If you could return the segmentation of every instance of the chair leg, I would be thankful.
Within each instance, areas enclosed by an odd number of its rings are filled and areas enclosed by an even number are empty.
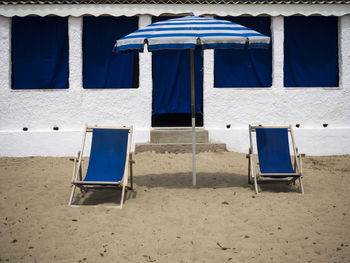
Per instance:
[[[68,205],[68,206],[72,206],[71,205],[74,195],[76,188],[76,187],[74,184],[73,186],[70,198]]]
[[[122,209],[124,200],[125,190],[125,184],[123,184],[122,189],[121,199],[119,208]]]
[[[130,175],[130,183],[131,187],[130,185],[130,190],[133,190],[133,164],[136,162],[132,160],[132,155],[130,152],[129,159],[130,157],[129,165],[130,169],[129,167]]]
[[[256,176],[254,176],[254,182],[255,190],[256,194],[259,194],[258,187],[258,185]]]
[[[131,171],[130,178],[130,190],[133,190],[133,176]]]
[[[299,177],[299,182],[301,194],[304,194],[304,190],[303,186],[302,179],[303,178]]]
[[[248,165],[248,184],[251,184],[251,159],[249,156]]]

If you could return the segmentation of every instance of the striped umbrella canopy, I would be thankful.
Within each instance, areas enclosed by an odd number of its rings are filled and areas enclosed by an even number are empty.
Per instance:
[[[191,81],[191,100],[192,122],[192,163],[193,185],[196,186],[196,156],[195,110],[194,77],[194,49],[199,48],[205,49],[258,48],[267,48],[270,43],[270,38],[260,33],[233,22],[211,18],[199,17],[191,15],[186,17],[171,19],[151,24],[128,35],[116,41],[115,48],[118,52],[136,51],[143,52],[145,43],[148,47],[148,51],[171,50],[179,50],[190,49]]]
[[[270,38],[260,33],[238,24],[228,21],[211,18],[192,16],[177,18],[163,21],[151,24],[128,35],[116,41],[117,52],[134,50],[142,52],[144,48],[144,44],[147,43],[149,51],[180,49],[195,49],[198,45],[203,49],[216,49],[245,48],[246,44],[250,48],[254,48],[267,47],[270,42]]]

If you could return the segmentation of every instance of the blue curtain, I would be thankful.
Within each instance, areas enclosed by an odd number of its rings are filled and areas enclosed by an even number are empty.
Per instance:
[[[190,50],[170,50],[168,51],[160,51],[152,52],[152,67],[153,89],[153,114],[191,113],[191,92],[190,57]],[[195,103],[196,113],[203,113],[203,91],[202,87],[203,79],[202,71],[203,65],[202,50],[195,50],[194,58],[195,70]],[[174,18],[176,17],[152,17],[152,23],[168,19]]]
[[[334,87],[338,86],[338,34],[337,17],[309,17],[293,16],[284,18],[284,83],[285,87]]]
[[[66,89],[70,86],[68,79],[69,75],[68,52],[69,52],[68,31],[68,19],[65,17],[12,17],[12,24],[12,89]]]
[[[191,91],[190,58],[190,50],[184,50],[182,51],[161,51],[153,52],[153,69],[152,73],[153,77],[153,113],[156,114],[183,113],[191,113]],[[202,50],[195,50],[195,99],[196,113],[202,113],[202,108],[203,93],[202,88]]]
[[[103,16],[99,17],[83,17],[83,87],[86,89],[107,89],[137,88],[139,75],[138,68],[138,53],[131,52],[118,54],[112,51],[116,40],[138,29],[138,17],[114,17]]]
[[[272,84],[272,50],[270,45],[268,49],[232,49],[214,50],[214,84],[216,88],[241,87],[270,87]],[[219,18],[237,23],[259,32],[270,37],[271,33],[270,25],[271,21],[270,17],[217,17]]]

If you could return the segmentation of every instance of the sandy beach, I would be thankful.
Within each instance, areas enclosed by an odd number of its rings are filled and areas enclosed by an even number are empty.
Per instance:
[[[120,191],[110,190],[90,192],[83,196],[77,191],[75,202],[85,206],[76,208],[67,206],[71,190],[70,183],[73,165],[69,158],[45,158],[41,157],[23,158],[0,158],[0,261],[7,262],[350,262],[350,156],[308,157],[303,158],[305,195],[300,195],[295,188],[276,185],[262,185],[262,194],[256,196],[252,187],[247,184],[247,160],[244,154],[228,152],[201,153],[197,155],[198,187],[192,187],[191,154],[159,154],[147,152],[134,155],[134,191],[129,191],[122,210],[93,205],[98,204],[113,205],[119,202]],[[85,158],[84,168],[89,162]]]

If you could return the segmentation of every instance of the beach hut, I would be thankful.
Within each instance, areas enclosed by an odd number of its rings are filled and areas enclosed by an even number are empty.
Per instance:
[[[114,59],[111,52],[115,39],[155,22],[174,17],[181,17],[192,12],[197,16],[229,20],[246,26],[271,37],[272,43],[270,49],[263,51],[251,51],[247,54],[239,51],[211,50],[195,53],[196,75],[196,123],[207,135],[207,141],[222,143],[230,151],[246,152],[249,146],[248,125],[292,125],[298,138],[298,144],[305,153],[315,155],[348,154],[350,147],[349,80],[350,6],[348,0],[303,1],[177,0],[136,0],[76,1],[56,0],[28,1],[0,0],[0,64],[2,69],[0,73],[0,136],[1,156],[61,156],[76,155],[85,125],[115,126],[134,125],[134,137],[132,151],[151,142],[151,133],[167,127],[178,128],[190,128],[191,122],[190,105],[182,103],[182,90],[178,88],[189,82],[189,70],[183,64],[185,54],[179,52],[169,53],[164,56],[150,53],[116,55]],[[175,96],[165,98],[160,91],[164,86],[173,88]],[[173,64],[179,77],[175,78],[168,71],[169,60]]]

